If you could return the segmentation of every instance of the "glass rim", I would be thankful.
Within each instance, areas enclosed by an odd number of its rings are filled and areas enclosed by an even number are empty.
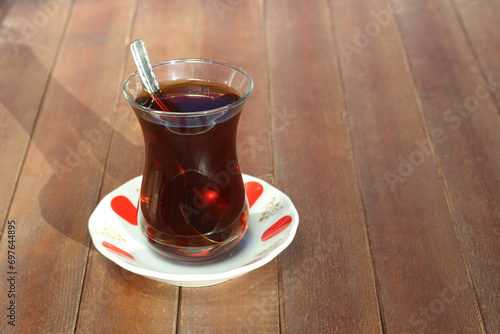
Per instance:
[[[129,104],[138,109],[145,112],[158,115],[165,115],[181,117],[194,117],[207,116],[221,111],[228,110],[243,104],[250,95],[254,87],[254,83],[252,78],[246,71],[241,68],[226,62],[211,59],[201,58],[181,58],[177,59],[169,60],[153,63],[152,66],[154,68],[166,65],[178,63],[203,63],[221,65],[232,69],[244,75],[250,83],[250,86],[246,94],[239,99],[225,106],[213,109],[191,112],[167,112],[149,108],[139,104],[130,98],[126,88],[127,84],[133,79],[139,75],[138,70],[135,71],[126,78],[122,86],[122,93]]]

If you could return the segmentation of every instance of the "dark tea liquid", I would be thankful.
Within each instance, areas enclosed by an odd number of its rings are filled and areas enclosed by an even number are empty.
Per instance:
[[[143,232],[156,250],[167,256],[178,260],[191,262],[202,261],[216,257],[232,247],[242,238],[247,226],[248,210],[242,177],[238,166],[235,143],[240,110],[225,114],[214,120],[209,117],[198,117],[194,120],[184,117],[180,120],[167,112],[159,113],[153,116],[134,108],[144,134],[146,157],[139,207],[139,222]],[[163,94],[173,112],[189,113],[216,109],[226,106],[240,99],[236,91],[222,84],[214,84],[201,81],[189,81],[172,84],[165,84],[161,86]],[[135,99],[137,103],[152,109],[161,110],[148,94]]]

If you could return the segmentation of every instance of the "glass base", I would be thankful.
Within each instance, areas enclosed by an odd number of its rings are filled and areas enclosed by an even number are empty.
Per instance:
[[[225,229],[226,235],[229,237],[222,241],[215,241],[210,239],[210,235],[173,235],[162,232],[155,229],[147,223],[139,210],[138,219],[142,234],[149,246],[161,255],[177,261],[186,262],[203,262],[214,259],[223,255],[230,251],[243,237],[247,229],[247,224],[249,213],[247,202],[245,200],[245,204],[239,216]]]

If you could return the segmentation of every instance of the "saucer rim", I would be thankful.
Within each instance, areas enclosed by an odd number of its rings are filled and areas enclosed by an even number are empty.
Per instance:
[[[128,183],[140,182],[142,175],[132,178],[104,196],[94,210],[90,217],[88,226],[93,245],[105,257],[124,269],[136,274],[155,280],[161,281],[180,286],[184,283],[206,282],[207,283],[199,286],[213,285],[245,274],[261,267],[270,262],[289,246],[295,237],[299,223],[299,215],[293,203],[288,195],[262,179],[246,174],[242,174],[245,182],[254,181],[260,182],[265,187],[271,187],[274,191],[278,191],[291,204],[287,215],[291,216],[293,223],[289,225],[290,230],[289,234],[282,244],[261,258],[254,260],[255,262],[235,267],[219,273],[207,273],[203,274],[197,273],[184,274],[168,273],[159,272],[149,268],[135,266],[127,262],[105,250],[104,246],[100,244],[92,234],[97,232],[92,232],[91,226],[96,217],[99,213],[97,209],[101,203],[106,201],[109,197],[113,197],[117,191]],[[175,265],[177,261],[164,258],[163,260]],[[188,265],[197,266],[196,262]],[[207,261],[202,263],[206,265]]]

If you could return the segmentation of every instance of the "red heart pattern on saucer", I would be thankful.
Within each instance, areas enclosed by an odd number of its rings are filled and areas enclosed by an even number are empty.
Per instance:
[[[137,220],[137,209],[131,201],[126,197],[122,195],[114,197],[111,201],[110,205],[112,210],[119,216],[132,225],[138,225]]]
[[[245,190],[246,192],[249,205],[250,209],[253,205],[262,194],[264,189],[262,185],[258,182],[252,181],[250,181],[245,183]]]

